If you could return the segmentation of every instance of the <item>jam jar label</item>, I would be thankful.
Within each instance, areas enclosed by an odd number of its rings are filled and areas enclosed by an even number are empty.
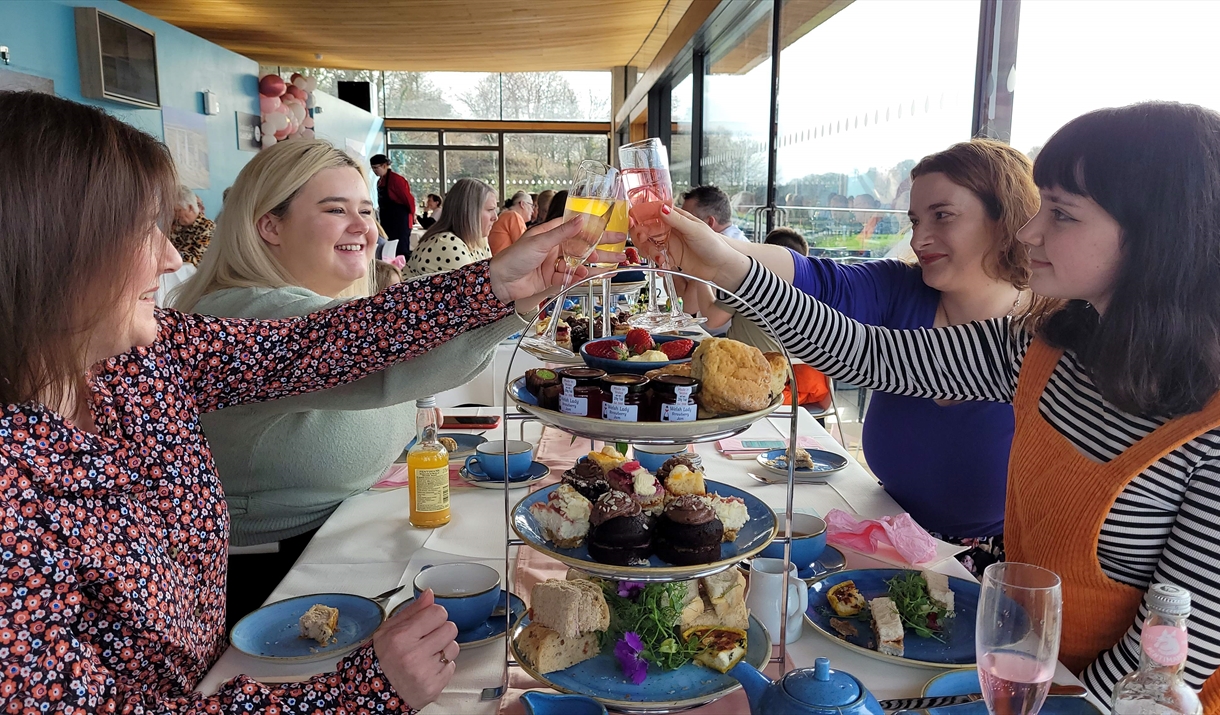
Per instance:
[[[571,378],[565,377],[561,379],[562,389],[562,394],[568,396],[574,396],[576,381]]]
[[[685,404],[662,404],[660,417],[662,422],[683,422],[696,420],[698,406],[692,402]]]
[[[622,385],[612,385],[610,389],[612,400],[608,402],[603,402],[602,409],[602,418],[613,421],[638,422],[638,405],[629,405],[625,403],[628,393],[627,387]]]
[[[675,386],[674,391],[676,399],[676,404],[682,405],[689,404],[692,391],[692,386]]]
[[[560,411],[566,414],[577,416],[588,416],[588,399],[585,397],[576,397],[570,394],[564,393],[559,396],[559,401]]]

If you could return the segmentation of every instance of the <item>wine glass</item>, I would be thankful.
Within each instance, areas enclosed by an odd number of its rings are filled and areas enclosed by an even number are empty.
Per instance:
[[[1060,639],[1062,612],[1062,591],[1059,577],[1051,571],[1029,564],[1009,562],[992,564],[984,572],[978,607],[975,633],[977,666],[984,699],[992,715],[1037,715],[1043,704],[1055,673]]]
[[[654,208],[657,203],[672,203],[672,186],[665,147],[659,139],[653,138],[619,147],[619,157],[622,168],[622,180],[633,217],[644,207]],[[657,306],[655,288],[655,274],[649,273],[648,310],[629,318],[631,326],[646,328],[653,332],[662,332],[698,325],[707,319],[688,316],[677,308],[678,298],[670,274],[664,274],[664,284],[671,306],[669,311],[662,311]],[[671,263],[667,250],[670,228],[657,214],[655,218],[637,219],[636,238],[653,243],[662,255],[658,267],[667,268]]]
[[[520,344],[528,352],[542,359],[571,359],[577,356],[574,352],[559,345],[556,340],[562,305],[563,294],[571,284],[576,268],[583,264],[596,247],[605,231],[621,188],[619,171],[599,161],[587,160],[581,162],[569,190],[564,211],[564,222],[581,221],[581,231],[560,243],[560,251],[566,266],[562,288],[553,305],[545,334],[524,338]]]

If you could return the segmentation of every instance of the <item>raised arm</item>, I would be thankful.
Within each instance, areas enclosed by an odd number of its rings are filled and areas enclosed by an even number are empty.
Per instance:
[[[1215,543],[1220,537],[1215,518],[1220,511],[1220,453],[1212,449],[1210,456],[1192,474],[1176,518],[1150,583],[1168,583],[1180,586],[1191,592],[1192,611],[1189,621],[1189,650],[1184,675],[1188,684],[1197,690],[1220,666],[1220,627],[1215,614],[1220,613],[1220,575],[1214,567]],[[1080,676],[1096,697],[1108,705],[1115,682],[1140,666],[1140,632],[1148,611],[1142,602],[1136,620],[1117,644],[1101,654]]]

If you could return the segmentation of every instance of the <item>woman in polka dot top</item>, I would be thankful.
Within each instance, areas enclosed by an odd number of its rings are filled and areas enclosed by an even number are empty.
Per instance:
[[[536,306],[542,292],[562,277],[554,271],[563,228],[522,240],[494,259],[426,280],[415,280],[310,316],[278,320],[222,319],[155,309],[153,299],[159,276],[178,269],[182,260],[162,232],[171,223],[176,174],[166,148],[151,137],[93,108],[37,93],[0,92],[0,162],[8,178],[0,183],[0,424],[0,491],[5,513],[0,528],[0,699],[6,712],[344,713],[411,712],[434,700],[454,672],[456,630],[426,593],[410,611],[387,621],[371,641],[337,661],[335,671],[294,683],[268,685],[240,675],[206,698],[195,689],[226,647],[224,624],[229,515],[198,416],[221,407],[263,401],[341,385],[425,352],[448,339],[513,313],[512,300]]]
[[[464,178],[458,180],[444,197],[444,213],[423,235],[408,262],[406,273],[412,276],[445,273],[491,257],[487,237],[497,217],[497,201],[495,192],[488,184],[477,179]]]

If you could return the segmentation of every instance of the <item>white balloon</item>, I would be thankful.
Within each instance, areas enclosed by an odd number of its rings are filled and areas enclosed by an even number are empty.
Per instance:
[[[307,87],[308,83],[308,79],[304,76],[299,76],[291,82],[293,85],[303,90],[308,91]]]
[[[314,132],[311,128],[303,128],[298,131],[297,136],[310,139],[314,138]]]
[[[298,103],[291,106],[290,111],[291,115],[295,118],[295,122],[299,123],[304,120],[307,112],[304,106]]]
[[[273,134],[264,134],[262,138],[262,148],[268,148],[275,145],[277,142],[277,140]]]
[[[311,128],[311,129],[315,126],[315,122],[313,116],[307,116],[302,122],[302,126],[307,128]]]
[[[276,113],[272,114],[267,118],[267,122],[272,125],[275,131],[279,131],[289,126],[291,122],[289,117],[286,113]]]
[[[307,86],[303,88],[310,93],[316,91],[317,87],[317,79],[314,77],[307,77]]]
[[[274,134],[275,129],[269,121],[263,121],[260,128],[263,136],[265,137]]]

